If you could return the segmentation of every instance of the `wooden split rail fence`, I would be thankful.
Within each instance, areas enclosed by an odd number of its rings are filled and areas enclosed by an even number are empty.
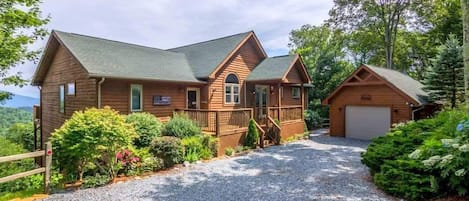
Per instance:
[[[11,181],[29,176],[43,173],[44,177],[43,181],[44,185],[44,193],[48,193],[50,188],[51,162],[52,164],[52,147],[50,142],[45,143],[45,149],[33,152],[21,154],[6,156],[0,157],[0,163],[10,162],[30,158],[42,157],[42,164],[44,164],[40,167],[29,171],[23,172],[8,176],[0,178],[0,183],[3,183]]]

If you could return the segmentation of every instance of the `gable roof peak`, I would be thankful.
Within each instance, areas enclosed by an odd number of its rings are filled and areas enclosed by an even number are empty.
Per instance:
[[[216,38],[208,40],[201,41],[194,43],[192,43],[180,46],[167,49],[167,50],[172,51],[176,49],[185,48],[191,46],[196,46],[204,43],[208,43],[219,40],[223,40],[228,38],[240,36],[246,36],[250,34],[255,32],[251,30],[250,31],[238,33],[237,34],[233,34]]]
[[[104,41],[121,44],[125,44],[131,46],[133,46],[141,48],[145,48],[162,51],[166,51],[166,50],[158,48],[142,45],[133,43],[125,42],[109,39],[104,38],[100,37],[87,35],[70,32],[61,31],[59,30],[54,29],[53,28],[52,33],[54,33],[60,38],[61,35],[68,35],[70,36],[83,37],[98,40]]]

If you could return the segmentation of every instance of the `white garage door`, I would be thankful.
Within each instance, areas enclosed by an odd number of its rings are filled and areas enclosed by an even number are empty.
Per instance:
[[[377,136],[382,136],[389,130],[391,122],[391,112],[389,107],[360,106],[346,106],[345,117],[345,132],[347,138],[363,139],[367,140]]]

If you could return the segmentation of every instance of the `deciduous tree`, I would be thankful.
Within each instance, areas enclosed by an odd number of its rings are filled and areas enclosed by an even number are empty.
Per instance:
[[[41,39],[46,36],[47,32],[44,26],[48,23],[49,19],[48,17],[43,17],[39,7],[42,0],[2,0],[0,3],[0,79],[0,85],[6,85],[23,86],[27,81],[22,77],[21,73],[11,73],[9,70],[19,64],[29,61],[36,61],[40,52],[39,50],[31,50],[30,47],[36,40]],[[6,99],[10,98],[11,94],[4,91],[0,91],[0,102]]]

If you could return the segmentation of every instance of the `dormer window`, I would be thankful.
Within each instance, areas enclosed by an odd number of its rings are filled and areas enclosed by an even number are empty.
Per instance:
[[[240,102],[240,97],[239,80],[237,76],[235,74],[231,73],[225,79],[225,104],[239,104]]]

